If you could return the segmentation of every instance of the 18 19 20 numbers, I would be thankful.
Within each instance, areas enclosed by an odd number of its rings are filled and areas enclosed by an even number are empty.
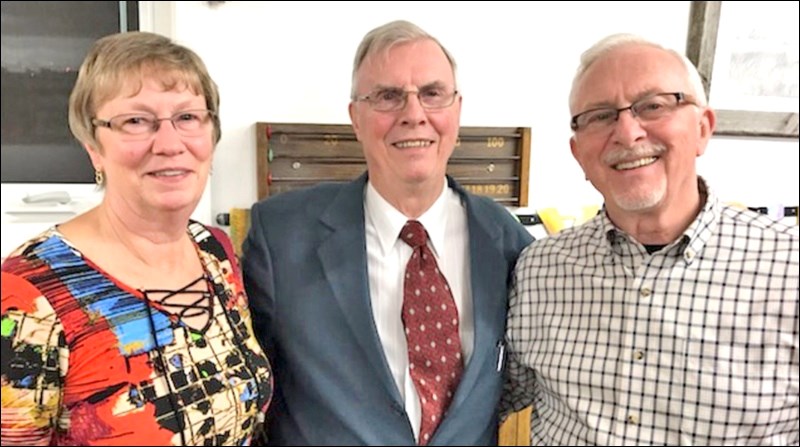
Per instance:
[[[506,195],[510,194],[511,190],[511,185],[507,184],[470,184],[468,185],[464,185],[465,189],[474,194],[482,195],[497,196]]]

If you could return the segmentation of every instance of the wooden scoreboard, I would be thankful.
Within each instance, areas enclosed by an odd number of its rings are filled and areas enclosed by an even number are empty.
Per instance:
[[[267,123],[256,123],[257,141],[257,179],[259,200],[290,190],[307,187],[320,182],[346,182],[354,179],[367,170],[361,144],[356,139],[351,126],[345,125]],[[526,207],[528,199],[528,178],[530,154],[530,128],[514,127],[461,127],[455,150],[449,161],[447,172],[467,190],[475,194],[489,196],[505,206]]]

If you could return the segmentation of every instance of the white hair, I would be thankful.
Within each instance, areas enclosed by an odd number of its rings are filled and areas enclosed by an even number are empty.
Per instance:
[[[644,45],[660,49],[678,58],[685,67],[690,87],[694,91],[688,92],[695,100],[698,105],[703,106],[707,105],[707,100],[701,76],[692,62],[683,54],[636,35],[623,33],[610,35],[604,38],[585,51],[581,56],[580,63],[573,80],[569,98],[570,111],[574,112],[578,85],[589,68],[594,63],[604,55],[613,50],[627,45]]]

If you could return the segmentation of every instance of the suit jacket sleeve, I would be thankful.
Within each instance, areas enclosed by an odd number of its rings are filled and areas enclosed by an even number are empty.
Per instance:
[[[242,267],[245,286],[253,319],[253,329],[259,342],[272,361],[274,345],[271,341],[274,321],[275,295],[271,254],[267,245],[266,232],[259,210],[258,203],[251,209],[251,226],[243,245]]]

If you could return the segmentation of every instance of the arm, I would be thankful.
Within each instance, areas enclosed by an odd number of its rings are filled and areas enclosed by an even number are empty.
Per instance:
[[[257,204],[251,209],[251,226],[243,244],[242,259],[242,268],[245,287],[253,320],[253,329],[258,340],[272,362],[274,362],[274,344],[271,340],[271,330],[273,326],[274,300],[275,296],[271,255],[266,241],[265,232]]]
[[[68,367],[68,353],[63,328],[54,310],[38,289],[26,280],[16,275],[2,271],[2,323],[2,355],[0,359],[2,394],[2,418],[0,440],[1,445],[49,445],[55,432],[62,401],[62,383]]]
[[[509,413],[522,410],[533,403],[534,391],[536,385],[534,371],[525,366],[519,357],[526,353],[522,351],[528,342],[520,339],[520,329],[526,327],[525,316],[519,312],[519,302],[520,288],[525,289],[520,284],[520,270],[519,266],[515,271],[512,281],[509,298],[509,310],[506,336],[507,358],[504,374],[504,383],[500,406],[501,420],[505,420]]]

